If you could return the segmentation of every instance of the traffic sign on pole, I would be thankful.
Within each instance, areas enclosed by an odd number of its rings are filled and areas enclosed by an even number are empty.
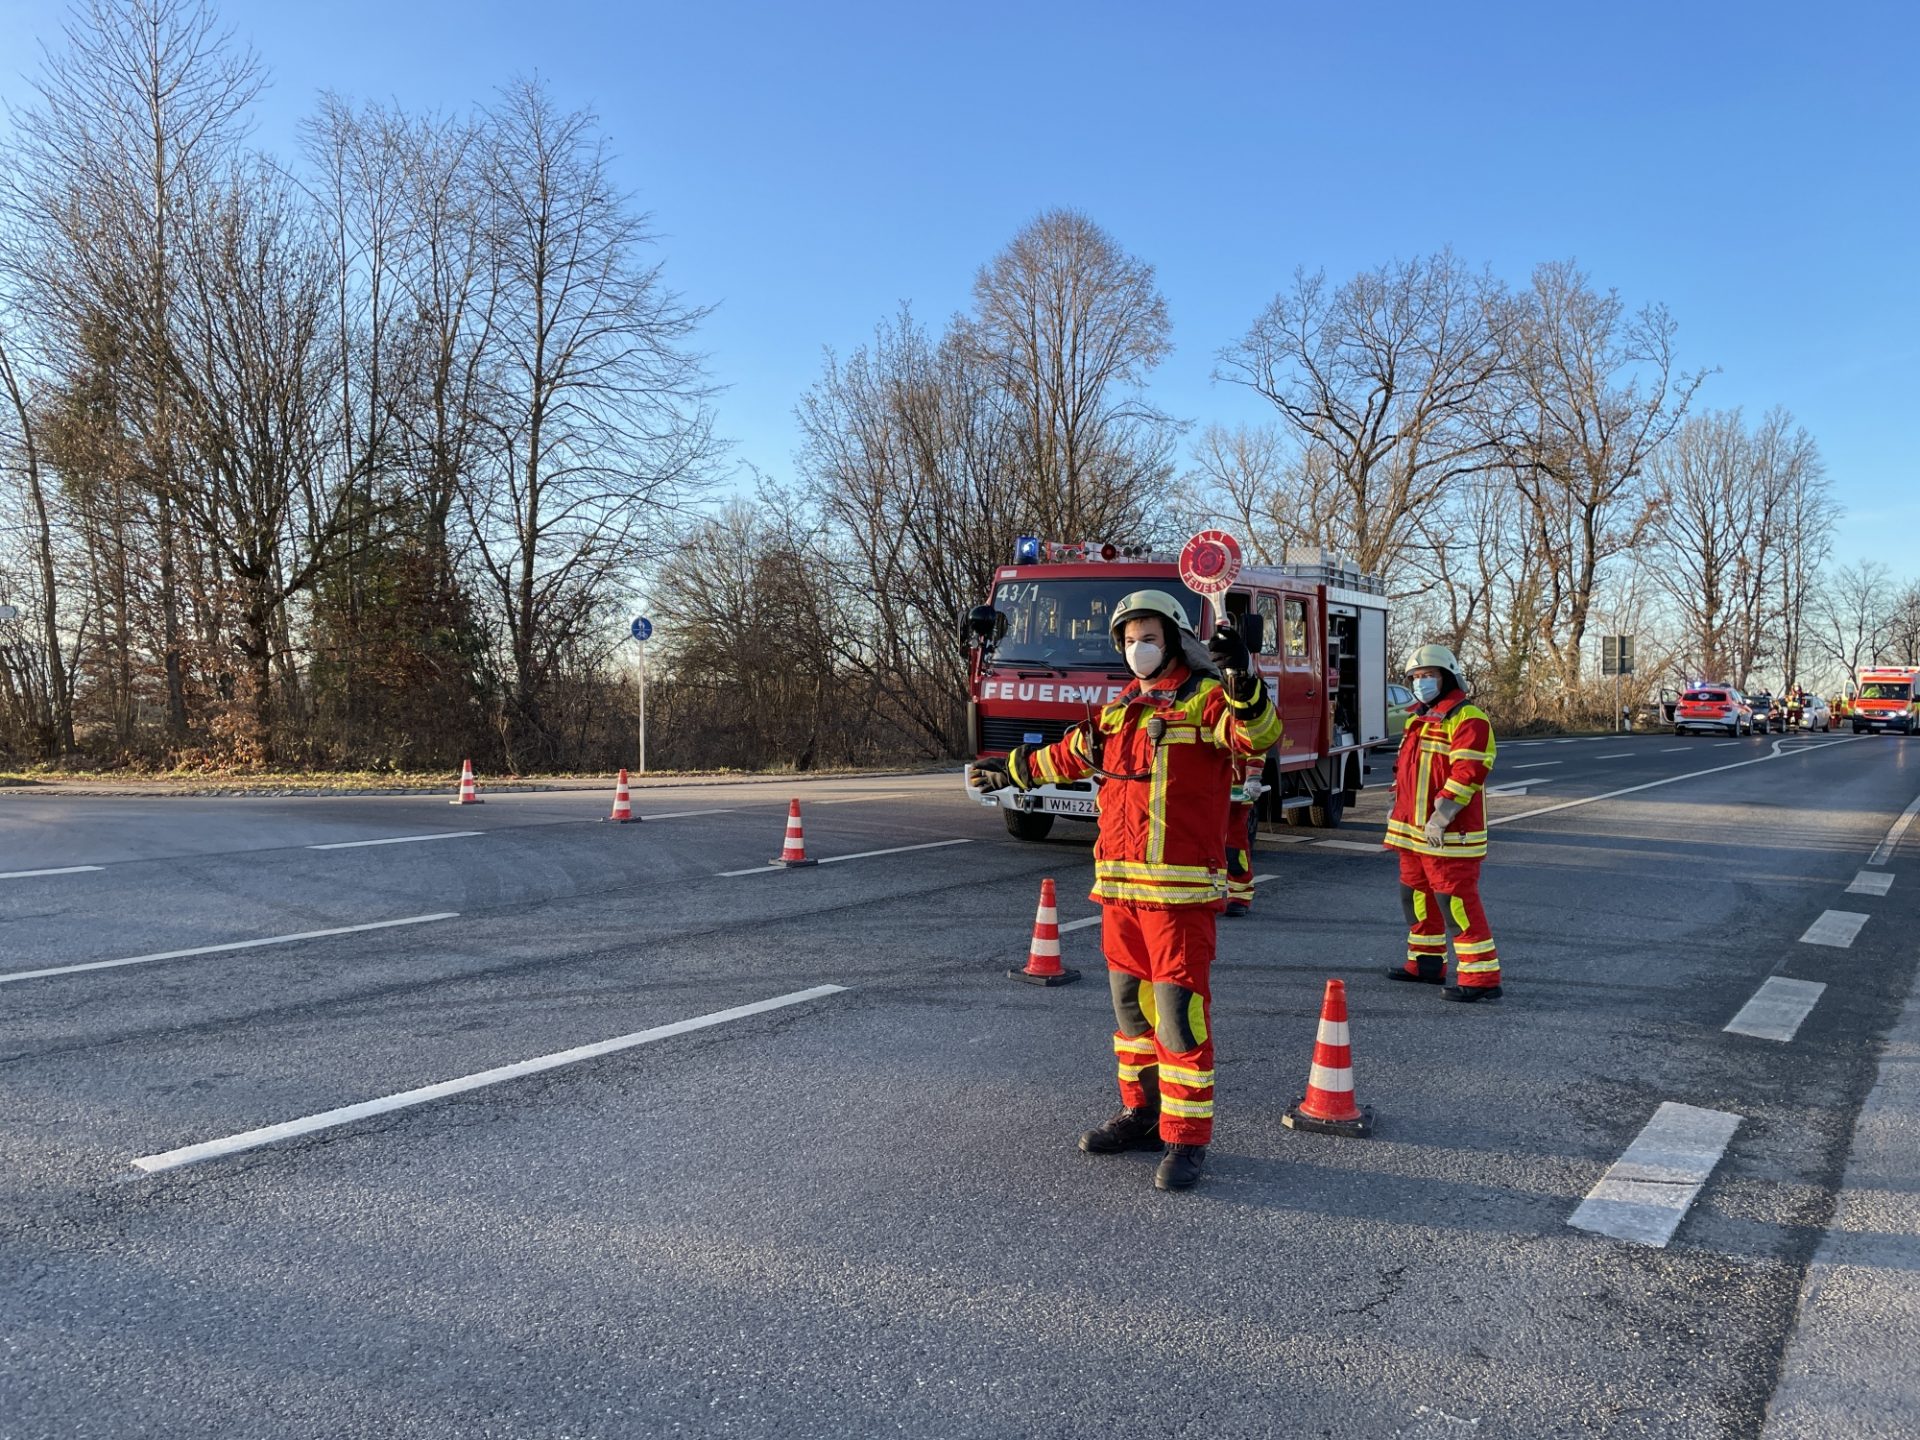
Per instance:
[[[643,616],[633,618],[630,628],[631,637],[639,642],[645,642],[650,638],[653,628],[649,619]]]

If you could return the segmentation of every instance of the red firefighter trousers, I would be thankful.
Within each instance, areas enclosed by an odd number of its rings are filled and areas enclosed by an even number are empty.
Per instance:
[[[1408,974],[1443,975],[1450,925],[1454,932],[1455,983],[1464,988],[1499,986],[1501,978],[1498,956],[1477,889],[1481,859],[1432,856],[1398,850],[1403,904],[1409,925],[1406,967]]]
[[[1120,1093],[1126,1107],[1152,1106],[1157,1091],[1161,1138],[1168,1143],[1203,1145],[1210,1143],[1214,1106],[1214,1051],[1210,1026],[1210,972],[1215,952],[1216,909],[1206,905],[1154,907],[1109,900],[1103,907],[1103,940],[1116,1023],[1114,1042]]]

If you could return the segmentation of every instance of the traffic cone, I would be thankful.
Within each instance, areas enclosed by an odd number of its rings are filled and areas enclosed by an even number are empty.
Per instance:
[[[1027,965],[1022,969],[1008,971],[1009,977],[1047,987],[1068,984],[1080,978],[1080,971],[1062,967],[1055,883],[1051,878],[1042,879],[1040,897],[1034,924]]]
[[[818,862],[806,858],[800,807],[797,798],[790,801],[783,851],[779,857],[769,863],[790,868],[813,865]]]
[[[1369,1137],[1372,1127],[1372,1109],[1355,1104],[1344,981],[1330,978],[1326,986],[1313,1060],[1304,1097],[1283,1115],[1283,1123],[1290,1128],[1356,1138]]]
[[[475,780],[470,759],[463,761],[463,772],[461,780],[459,797],[448,803],[456,805],[481,804],[485,802],[477,795]]]
[[[612,812],[607,818],[610,822],[624,824],[637,822],[640,818],[633,814],[630,798],[628,772],[623,766],[619,771]]]

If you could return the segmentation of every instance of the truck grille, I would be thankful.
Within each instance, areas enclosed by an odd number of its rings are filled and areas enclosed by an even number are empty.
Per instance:
[[[1069,723],[1063,720],[996,716],[983,716],[980,722],[981,748],[986,751],[1005,751],[1022,744],[1051,744],[1063,738]],[[1029,737],[1040,736],[1037,742]]]

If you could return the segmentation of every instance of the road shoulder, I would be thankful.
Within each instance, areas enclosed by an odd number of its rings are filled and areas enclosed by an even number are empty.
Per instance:
[[[1841,1190],[1832,1219],[1808,1269],[1761,1440],[1867,1440],[1913,1436],[1914,1416],[1920,1413],[1920,1369],[1911,1358],[1920,1352],[1920,981],[1917,977],[1883,1051],[1875,1084],[1858,1115]]]

